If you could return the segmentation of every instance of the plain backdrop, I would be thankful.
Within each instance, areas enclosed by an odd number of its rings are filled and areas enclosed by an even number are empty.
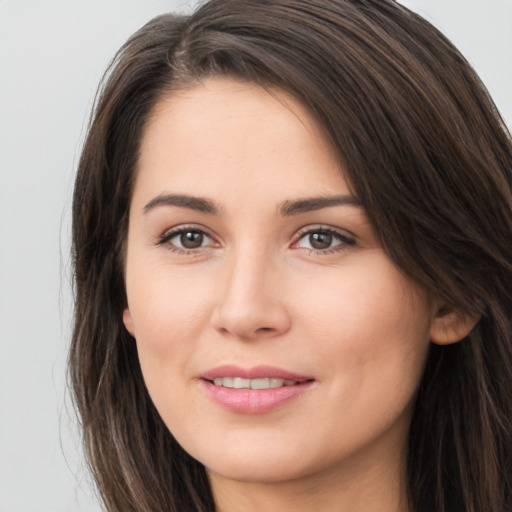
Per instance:
[[[65,365],[71,321],[70,267],[69,262],[70,213],[73,178],[96,86],[111,57],[130,34],[155,15],[172,10],[189,11],[196,2],[163,0],[0,0],[0,512],[98,512],[100,508],[83,462],[76,424],[65,386]],[[504,117],[512,124],[512,0],[402,0],[404,4],[422,14],[443,30],[470,60],[488,87]]]

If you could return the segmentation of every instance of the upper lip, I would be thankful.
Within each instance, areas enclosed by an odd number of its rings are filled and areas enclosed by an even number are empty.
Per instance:
[[[272,378],[287,380],[292,380],[298,382],[313,380],[312,377],[301,375],[276,367],[264,365],[261,365],[250,368],[244,368],[233,365],[222,365],[206,371],[200,375],[201,379],[212,381],[217,378],[228,377],[239,377],[247,379]]]

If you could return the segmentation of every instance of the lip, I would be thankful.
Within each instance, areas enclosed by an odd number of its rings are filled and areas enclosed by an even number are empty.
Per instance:
[[[270,378],[276,378],[286,380],[293,380],[301,383],[307,381],[313,380],[312,377],[296,374],[276,367],[263,365],[253,367],[249,369],[242,368],[234,365],[223,365],[207,371],[200,375],[201,379],[212,381],[216,378],[221,377],[239,377],[247,379]]]
[[[283,369],[271,366],[258,366],[248,369],[230,365],[223,365],[207,371],[200,375],[200,381],[207,395],[216,403],[226,409],[241,414],[264,414],[272,411],[300,396],[310,388],[314,381],[312,377],[296,374]],[[220,377],[239,377],[247,379],[272,378],[295,381],[297,384],[275,388],[258,390],[227,388],[214,385],[213,380]]]

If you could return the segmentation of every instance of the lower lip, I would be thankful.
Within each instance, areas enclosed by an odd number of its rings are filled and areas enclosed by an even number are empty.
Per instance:
[[[261,390],[228,388],[216,385],[206,380],[202,380],[203,385],[208,395],[218,404],[231,411],[242,414],[261,414],[269,412],[294,399],[297,398],[310,388],[314,381],[308,381],[293,385]]]

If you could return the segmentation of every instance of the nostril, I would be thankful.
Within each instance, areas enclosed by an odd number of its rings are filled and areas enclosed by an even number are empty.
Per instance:
[[[235,294],[219,302],[212,313],[211,324],[218,333],[224,336],[232,336],[246,340],[271,337],[277,336],[287,331],[290,325],[290,319],[283,305],[263,297],[257,301],[249,301],[247,293],[241,298]]]

